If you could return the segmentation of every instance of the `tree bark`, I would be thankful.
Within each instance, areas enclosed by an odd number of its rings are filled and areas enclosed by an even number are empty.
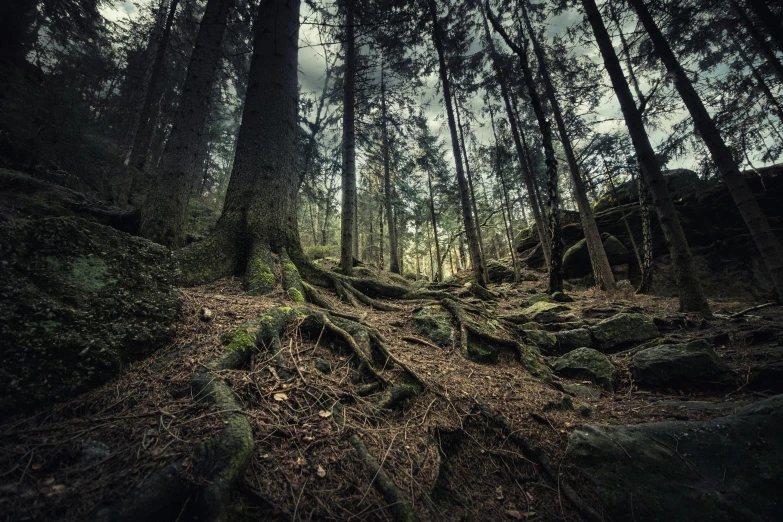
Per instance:
[[[492,38],[487,21],[485,12],[482,7],[481,11],[483,24],[487,39],[494,70],[497,77],[512,135],[523,176],[523,180],[528,193],[535,222],[536,229],[538,232],[546,264],[549,265],[551,256],[550,240],[546,225],[543,218],[536,193],[534,176],[529,166],[526,149],[523,145],[520,135],[517,119],[511,105],[507,82],[499,61],[499,57]]]
[[[727,186],[752,237],[769,271],[779,299],[783,299],[783,250],[733,157],[731,151],[726,145],[715,123],[707,111],[693,85],[657,26],[642,0],[629,0],[650,37],[669,74],[673,77],[675,86],[688,110],[701,137],[704,141]]]
[[[438,18],[435,0],[428,0],[428,3],[432,25],[432,32],[434,44],[438,55],[440,77],[443,90],[443,95],[449,127],[456,170],[457,181],[459,186],[463,220],[469,247],[473,271],[477,283],[483,286],[487,285],[484,261],[481,252],[476,228],[477,224],[473,218],[470,202],[469,187],[463,169],[455,119],[452,106],[452,100],[440,24]]]
[[[436,259],[438,260],[437,271],[437,280],[442,282],[443,276],[440,261],[440,250],[438,238],[437,221],[434,204],[434,200],[431,173],[429,167],[426,169],[428,182],[429,200],[429,207],[434,240],[436,252]]]
[[[641,171],[650,188],[659,219],[672,259],[679,293],[680,311],[687,312],[699,312],[710,314],[710,310],[697,275],[693,266],[692,258],[687,242],[661,170],[659,161],[651,144],[640,113],[636,105],[610,38],[594,0],[581,0],[583,5],[619,103],[641,167]]]
[[[220,56],[221,46],[226,27],[227,18],[234,0],[208,0],[199,29],[178,108],[172,122],[172,129],[158,171],[155,185],[150,191],[142,208],[140,235],[169,247],[178,247],[184,244],[187,205],[195,172],[196,156],[207,116],[212,88]]]
[[[521,48],[513,42],[491,11],[487,0],[486,11],[493,28],[499,33],[509,47],[517,54],[532,107],[534,111],[542,137],[547,173],[548,208],[550,229],[551,253],[549,267],[549,278],[548,293],[562,291],[563,287],[562,265],[563,249],[559,221],[559,198],[557,182],[557,161],[555,156],[550,125],[546,118],[536,87],[534,77],[528,63],[526,50]]]
[[[755,42],[761,53],[769,64],[779,81],[783,82],[783,64],[768,44],[764,36],[758,29],[744,10],[736,0],[730,0],[735,12],[743,23],[748,33]],[[634,7],[636,10],[636,5],[632,4]]]
[[[381,65],[381,94],[383,155],[384,169],[384,199],[387,223],[390,254],[389,263],[390,263],[389,270],[394,273],[400,274],[400,267],[398,257],[398,253],[397,238],[392,205],[392,198],[390,168],[390,158],[389,141],[387,123],[387,109],[385,92],[385,81],[383,63]]]
[[[765,28],[768,34],[777,47],[778,52],[783,53],[783,25],[779,20],[772,12],[766,4],[765,0],[746,0],[746,3],[754,13],[758,19]]]
[[[356,54],[354,30],[354,0],[345,0],[346,13],[345,18],[345,52],[343,116],[342,155],[342,198],[340,268],[345,275],[352,275],[354,252],[354,228],[357,217],[356,206],[356,172],[355,149],[355,92]]]
[[[561,143],[565,153],[571,176],[571,184],[579,212],[583,231],[586,241],[596,283],[600,288],[606,290],[614,287],[614,278],[593,213],[592,208],[588,200],[581,174],[565,124],[549,70],[548,62],[543,49],[536,36],[528,15],[526,4],[528,0],[520,0],[522,16],[538,62],[545,89],[561,139]]]

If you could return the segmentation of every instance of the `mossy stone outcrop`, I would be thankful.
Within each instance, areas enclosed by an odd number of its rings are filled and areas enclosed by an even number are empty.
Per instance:
[[[596,384],[609,391],[612,391],[616,378],[616,369],[610,360],[603,354],[591,348],[578,348],[553,361],[552,367],[556,373],[565,377],[574,379],[587,380]]]
[[[633,356],[630,367],[636,381],[641,384],[656,386],[672,386],[687,387],[712,384],[725,384],[730,381],[730,372],[726,365],[707,342],[701,340],[685,344],[663,345],[642,350]]]
[[[169,250],[150,242],[83,219],[55,217],[29,221],[17,219],[0,226],[0,336],[2,340],[0,353],[0,412],[9,413],[66,398],[104,382],[118,373],[127,362],[148,355],[171,339],[180,306],[179,294],[170,283],[173,278]]]
[[[506,264],[497,260],[488,260],[486,268],[491,283],[513,283],[515,279],[513,268]]]
[[[642,314],[630,313],[620,313],[601,321],[590,329],[594,342],[594,347],[608,353],[615,352],[636,344],[661,336],[652,319]]]
[[[555,335],[559,345],[561,352],[567,352],[578,348],[587,347],[592,347],[592,337],[590,331],[585,328],[578,328],[576,329],[559,331]]]
[[[413,317],[416,328],[423,336],[436,343],[445,346],[450,346],[452,342],[453,331],[451,314],[439,305],[427,306],[415,313]]]
[[[556,353],[557,343],[557,337],[552,333],[542,330],[523,330],[525,341],[529,344],[537,347],[539,351],[545,355],[553,355]]]
[[[561,313],[569,311],[571,307],[558,303],[553,303],[541,300],[535,303],[523,311],[532,321],[540,323],[548,323],[558,321]]]
[[[779,395],[739,408],[733,414],[706,421],[661,422],[627,426],[587,425],[571,434],[567,458],[594,484],[608,519],[647,522],[666,520],[687,520],[692,522],[723,521],[764,521],[780,519],[780,494],[783,489],[783,410],[783,395]]]
[[[587,246],[585,239],[582,239],[567,250],[563,257],[563,271],[564,277],[568,279],[581,277],[590,274],[592,270],[591,263]],[[607,257],[611,266],[624,264],[628,262],[630,252],[614,235],[602,234],[602,240]]]

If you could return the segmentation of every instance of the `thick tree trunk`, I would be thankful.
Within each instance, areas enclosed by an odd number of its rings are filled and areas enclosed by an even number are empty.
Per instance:
[[[389,141],[387,123],[387,110],[385,92],[385,81],[383,67],[382,63],[381,70],[381,98],[382,120],[383,159],[384,165],[384,200],[386,213],[389,243],[390,255],[389,261],[390,263],[389,270],[394,273],[400,274],[400,266],[398,258],[398,249],[396,232],[392,204],[392,198],[390,168],[390,158]]]
[[[526,50],[521,48],[512,41],[506,32],[492,13],[487,2],[486,11],[494,29],[499,33],[509,47],[517,54],[532,107],[534,111],[542,137],[547,173],[548,208],[550,229],[551,253],[549,267],[549,280],[548,293],[562,291],[563,287],[562,265],[563,247],[559,223],[559,198],[557,182],[557,161],[555,156],[550,125],[546,118],[537,90],[534,77],[528,63]]]
[[[783,25],[766,4],[765,0],[746,0],[746,3],[754,13],[776,46],[778,51],[783,53]]]
[[[221,46],[228,16],[234,0],[208,0],[199,29],[178,108],[172,122],[172,129],[157,174],[157,178],[142,207],[140,235],[169,247],[177,247],[184,244],[185,234],[186,211],[197,162],[196,156],[200,141],[200,136],[204,129],[214,80],[220,56]]]
[[[779,81],[783,82],[783,64],[776,54],[774,50],[770,48],[764,36],[758,29],[748,15],[736,0],[730,0],[735,12],[739,17],[747,31],[770,66],[777,77]],[[632,3],[634,9],[636,9],[636,4]]]
[[[297,175],[298,95],[297,68],[299,16],[299,0],[268,0],[260,4],[255,29],[254,44],[246,99],[236,147],[236,155],[222,215],[212,236],[176,253],[179,261],[188,268],[189,282],[199,283],[234,273],[244,274],[246,291],[253,294],[269,293],[276,285],[275,255],[280,263],[283,287],[294,297],[303,293],[295,266],[309,266],[302,252],[297,223]]]
[[[429,168],[427,168],[428,189],[429,195],[429,207],[436,253],[436,259],[438,260],[437,273],[437,280],[442,282],[443,276],[440,261],[440,249],[438,237],[437,221],[434,204],[434,200],[431,174]]]
[[[340,261],[340,268],[345,275],[351,275],[353,266],[354,252],[354,228],[357,217],[356,206],[355,118],[355,91],[356,53],[354,31],[354,0],[345,0],[345,52],[343,116],[342,155],[342,199]]]
[[[443,96],[446,110],[456,169],[457,182],[459,186],[463,220],[469,247],[474,275],[478,284],[486,287],[487,283],[485,276],[486,272],[476,229],[477,224],[473,218],[470,202],[469,187],[463,169],[455,119],[452,106],[452,98],[445,57],[444,48],[435,0],[428,0],[432,28],[433,40],[438,56],[440,77],[443,90]]]
[[[640,217],[642,226],[643,238],[643,258],[641,266],[642,276],[641,281],[636,292],[638,294],[644,294],[648,293],[652,285],[653,273],[653,268],[652,235],[649,212],[649,188],[642,174],[637,180],[640,208]]]
[[[465,163],[465,168],[469,189],[471,206],[476,224],[476,231],[478,239],[480,251],[482,255],[482,259],[486,259],[485,252],[485,247],[478,212],[472,176],[467,154],[467,149],[464,138],[463,129],[461,121],[458,103],[455,94],[454,102],[454,106],[459,132],[461,146]],[[485,263],[483,264],[485,280],[490,283]]]
[[[641,167],[641,171],[650,188],[661,226],[672,258],[680,299],[680,310],[684,312],[702,312],[710,315],[710,310],[694,268],[690,251],[660,167],[660,163],[650,142],[641,115],[636,105],[610,38],[594,0],[581,0],[586,13],[622,111]]]
[[[571,176],[571,183],[588,249],[596,284],[604,290],[614,288],[614,279],[611,269],[593,213],[592,208],[588,200],[581,174],[565,124],[550,75],[546,55],[536,36],[528,15],[526,4],[527,0],[520,1],[522,15],[539,65],[539,69],[550,105],[561,139],[561,144],[565,153]]]
[[[174,17],[179,0],[171,0],[168,13],[156,52],[149,81],[147,87],[138,125],[129,157],[129,165],[143,171],[154,129],[157,121],[157,110],[159,106],[154,100],[162,95],[160,81]]]
[[[783,299],[783,251],[759,205],[742,175],[732,155],[731,151],[726,145],[717,127],[693,86],[685,71],[680,64],[653,19],[642,0],[629,0],[650,37],[657,52],[673,79],[676,88],[693,119],[695,126],[708,149],[723,178],[756,245],[769,271],[779,299]]]

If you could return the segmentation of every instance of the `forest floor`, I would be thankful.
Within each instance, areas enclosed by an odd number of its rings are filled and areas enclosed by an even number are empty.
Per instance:
[[[388,504],[348,439],[357,434],[423,520],[582,520],[582,516],[563,494],[562,485],[569,484],[587,504],[601,510],[587,479],[564,458],[570,433],[586,424],[622,424],[717,417],[741,403],[767,396],[743,385],[757,348],[780,334],[783,312],[775,306],[730,319],[727,315],[747,308],[754,303],[725,300],[710,302],[717,317],[707,320],[677,313],[677,299],[650,296],[610,295],[593,290],[573,291],[572,315],[594,321],[622,311],[635,311],[661,319],[660,333],[670,339],[727,339],[715,349],[738,377],[737,386],[709,391],[638,389],[628,370],[629,351],[609,355],[622,374],[614,393],[602,391],[591,398],[565,395],[561,383],[578,382],[560,378],[545,382],[530,375],[512,351],[502,354],[497,364],[479,364],[466,359],[457,348],[429,346],[406,339],[423,337],[413,324],[413,311],[428,301],[395,301],[401,312],[353,308],[329,295],[335,310],[362,316],[362,322],[377,329],[386,339],[388,350],[427,382],[424,391],[395,410],[379,410],[372,396],[362,397],[355,367],[335,337],[306,335],[295,323],[289,324],[281,352],[295,373],[288,381],[279,376],[265,351],[258,351],[248,370],[214,372],[234,390],[254,432],[255,450],[233,505],[240,519],[299,520],[391,520]],[[293,304],[282,291],[259,298],[243,294],[239,280],[230,278],[200,287],[182,290],[183,307],[176,340],[150,358],[130,365],[121,377],[72,400],[42,410],[31,417],[10,419],[0,426],[0,468],[19,479],[9,484],[0,476],[0,520],[85,520],[98,507],[124,497],[153,472],[175,461],[189,462],[199,441],[215,436],[224,425],[219,410],[190,396],[188,381],[195,370],[204,366],[223,349],[222,338],[237,327],[275,307]],[[498,301],[470,303],[491,313],[514,313],[526,308],[529,297],[544,292],[543,281],[490,286],[500,297]],[[515,436],[498,428],[476,407],[479,400],[505,417]],[[540,449],[556,467],[556,482],[544,474],[529,448]],[[399,380],[401,369],[397,366],[378,371],[391,381]],[[213,313],[209,322],[198,317],[205,306]],[[516,441],[521,438],[529,445],[523,449]],[[760,330],[773,334],[753,337]]]

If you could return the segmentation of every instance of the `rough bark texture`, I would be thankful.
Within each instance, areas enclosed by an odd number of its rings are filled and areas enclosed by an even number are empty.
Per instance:
[[[186,211],[193,179],[196,175],[197,155],[200,139],[206,121],[212,88],[220,56],[221,46],[226,27],[227,18],[234,0],[208,0],[195,43],[178,109],[173,119],[171,132],[159,167],[155,184],[150,191],[142,208],[142,218],[140,232],[142,236],[167,246],[178,247],[184,245],[185,233]]]
[[[637,179],[640,209],[640,216],[642,224],[643,240],[643,258],[641,264],[642,278],[639,286],[636,292],[639,294],[645,294],[649,292],[652,283],[653,273],[653,252],[652,235],[649,212],[649,203],[650,197],[649,192],[649,188],[643,176],[640,175]]]
[[[444,102],[446,110],[456,169],[456,175],[459,188],[463,220],[468,243],[474,276],[480,285],[486,286],[487,282],[485,276],[486,272],[477,234],[476,223],[473,217],[470,202],[469,186],[464,173],[452,102],[451,90],[448,75],[440,24],[438,19],[437,8],[435,0],[428,0],[434,44],[438,55],[440,79],[442,85]]]
[[[779,81],[783,82],[783,64],[777,56],[774,50],[770,48],[763,34],[758,29],[748,15],[736,0],[731,0],[730,2],[739,18],[745,27],[752,40],[755,42],[759,50],[777,77]],[[636,10],[636,3],[631,4]],[[645,4],[641,4],[643,8]]]
[[[560,236],[560,231],[558,210],[557,163],[555,156],[550,125],[546,118],[541,101],[538,94],[533,74],[529,66],[526,50],[521,48],[513,42],[491,11],[487,1],[486,8],[487,14],[493,27],[501,36],[509,47],[517,54],[532,108],[533,108],[542,137],[547,175],[548,206],[551,247],[551,253],[549,265],[549,285],[548,292],[551,293],[563,290],[562,260],[563,254],[563,246]]]
[[[730,192],[771,276],[779,298],[783,298],[783,250],[746,181],[742,176],[729,148],[725,144],[719,130],[701,100],[693,85],[657,26],[642,0],[629,0],[650,37],[669,74],[673,77],[675,86],[689,112],[700,135],[704,141]]]
[[[783,53],[783,25],[780,21],[772,12],[766,4],[765,0],[746,0],[746,3],[754,13],[776,46],[778,51]]]
[[[440,250],[437,227],[437,220],[435,211],[434,202],[431,173],[429,168],[427,168],[427,173],[429,197],[429,205],[431,221],[433,233],[436,252],[436,257],[438,261],[437,270],[437,281],[443,281],[442,265],[440,261]],[[431,265],[431,274],[433,273]]]
[[[400,265],[398,255],[397,236],[392,205],[392,198],[390,168],[390,158],[389,141],[387,123],[387,109],[385,93],[385,80],[382,66],[381,75],[381,89],[382,123],[383,156],[384,166],[384,198],[389,241],[390,257],[390,272],[400,274]]]
[[[353,243],[357,240],[354,236],[354,229],[356,218],[356,173],[355,150],[355,90],[356,54],[354,32],[354,0],[346,0],[345,5],[346,12],[345,43],[344,93],[343,106],[342,164],[342,203],[341,226],[340,267],[343,273],[349,276],[352,272],[354,255]]]
[[[688,312],[701,312],[710,313],[709,307],[694,268],[691,254],[661,170],[659,161],[651,144],[638,109],[607,31],[594,0],[581,0],[592,28],[608,74],[619,102],[641,167],[641,171],[651,191],[653,202],[657,210],[662,229],[671,254],[680,295],[680,310]]]
[[[536,194],[534,174],[528,166],[528,158],[520,136],[515,113],[512,109],[507,82],[491,35],[484,10],[482,8],[482,20],[488,43],[494,70],[498,80],[505,108],[522,173],[525,186],[529,196],[530,204],[534,217],[536,229],[541,239],[542,248],[547,265],[550,263],[551,254],[548,230],[542,215]]]
[[[535,35],[526,7],[526,0],[520,2],[522,15],[539,65],[539,69],[550,105],[561,139],[561,144],[565,153],[571,176],[571,182],[574,198],[576,200],[596,283],[601,289],[611,289],[614,285],[614,279],[611,269],[593,213],[592,208],[588,199],[580,171],[565,124],[549,71],[548,62],[543,49]]]
[[[296,159],[297,115],[298,106],[297,69],[299,10],[299,0],[270,0],[261,4],[256,26],[247,95],[236,147],[236,155],[222,215],[211,237],[178,252],[176,257],[187,270],[188,279],[185,283],[199,284],[233,273],[244,274],[246,291],[257,294],[269,292],[278,283],[274,263],[279,261],[283,287],[295,300],[302,291],[296,266],[307,266],[299,240],[296,209],[298,180]]]

